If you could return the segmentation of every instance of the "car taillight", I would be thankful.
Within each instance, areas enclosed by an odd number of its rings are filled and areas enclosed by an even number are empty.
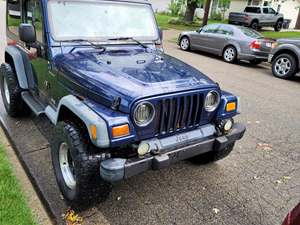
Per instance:
[[[250,44],[250,48],[253,49],[260,49],[261,45],[261,42],[260,42],[256,40],[254,41]]]

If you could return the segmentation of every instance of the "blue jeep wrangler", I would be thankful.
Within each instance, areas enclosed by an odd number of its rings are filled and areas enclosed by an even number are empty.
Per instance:
[[[59,187],[65,198],[71,203],[88,202],[97,196],[109,194],[111,183],[129,178],[148,170],[162,169],[180,160],[191,159],[197,162],[212,162],[226,157],[232,150],[236,141],[242,138],[246,126],[234,122],[232,118],[238,114],[239,100],[236,96],[221,90],[219,85],[194,68],[164,53],[162,49],[162,35],[157,25],[151,5],[145,0],[23,0],[19,2],[15,0],[9,0],[10,4],[20,4],[20,13],[7,13],[7,29],[9,44],[5,51],[5,62],[1,66],[1,92],[3,101],[8,114],[13,117],[27,115],[32,112],[38,116],[44,113],[55,126],[55,138],[51,142],[51,151],[53,166]]]

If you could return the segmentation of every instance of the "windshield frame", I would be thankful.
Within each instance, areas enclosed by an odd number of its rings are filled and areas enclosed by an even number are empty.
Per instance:
[[[132,5],[136,6],[141,5],[148,7],[152,14],[153,23],[155,30],[155,36],[151,37],[147,36],[141,37],[133,37],[137,40],[144,43],[151,43],[159,41],[160,39],[159,29],[157,21],[152,7],[150,3],[145,2],[133,1],[129,1],[119,0],[120,1],[105,0],[63,0],[63,2],[79,2],[83,4],[85,3],[87,4],[91,3],[96,4],[113,4]],[[113,41],[112,41],[108,39],[114,38],[118,38],[117,36],[115,37],[107,36],[109,37],[103,37],[91,38],[82,36],[80,37],[73,37],[75,36],[59,38],[54,35],[54,26],[52,18],[55,15],[53,15],[49,6],[52,2],[59,2],[62,0],[48,0],[47,3],[47,13],[49,29],[49,33],[54,42],[69,42],[73,40],[80,39],[94,42],[103,43],[107,43],[112,44]],[[127,43],[129,42],[127,41],[114,41],[116,44]]]

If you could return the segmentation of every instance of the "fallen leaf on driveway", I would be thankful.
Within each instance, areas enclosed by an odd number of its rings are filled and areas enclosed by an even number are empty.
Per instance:
[[[274,181],[278,184],[281,184],[284,183],[280,180],[279,180]]]
[[[65,217],[66,225],[82,225],[83,219],[83,218],[78,215],[73,211],[75,210],[69,209],[68,209],[66,213],[64,219]]]
[[[217,214],[221,211],[219,209],[215,208],[212,209],[215,214]]]
[[[292,178],[288,176],[283,176],[282,179],[285,180],[290,180]]]
[[[276,184],[281,184],[285,182],[286,182],[292,178],[289,176],[284,176],[274,182],[278,183]]]
[[[254,176],[253,178],[254,180],[258,180],[260,178],[258,176]]]
[[[263,143],[258,143],[256,149],[260,149],[264,151],[271,151],[272,149],[272,145],[271,144]]]

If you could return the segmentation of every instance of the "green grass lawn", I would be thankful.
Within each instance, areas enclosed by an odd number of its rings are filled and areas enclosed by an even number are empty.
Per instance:
[[[11,167],[6,157],[4,148],[0,143],[0,225],[36,225],[32,216],[31,211],[27,205],[24,197],[21,191],[19,184],[14,175]]]
[[[280,32],[268,31],[262,31],[263,36],[267,37],[268,38],[272,38],[276,39],[281,38],[300,38],[300,32],[296,31],[284,31]]]
[[[159,26],[163,29],[168,29],[187,30],[194,30],[199,29],[201,25],[201,21],[200,20],[192,23],[193,24],[170,24],[169,21],[176,18],[169,15],[161,14],[156,14],[156,16]],[[284,31],[280,32],[270,31],[261,31],[264,37],[277,39],[280,38],[288,38],[299,37],[300,39],[300,32],[298,31]],[[227,23],[227,21],[226,21],[209,20],[208,22],[209,24],[216,23]]]
[[[160,28],[164,29],[168,29],[187,30],[194,30],[199,29],[201,25],[201,21],[200,20],[196,20],[196,21],[190,24],[170,24],[169,21],[173,19],[178,19],[177,17],[173,17],[169,15],[163,14],[158,13],[157,15],[156,13],[156,18]],[[208,22],[209,24],[214,23],[227,23],[227,21],[221,21],[213,20],[209,20]]]

